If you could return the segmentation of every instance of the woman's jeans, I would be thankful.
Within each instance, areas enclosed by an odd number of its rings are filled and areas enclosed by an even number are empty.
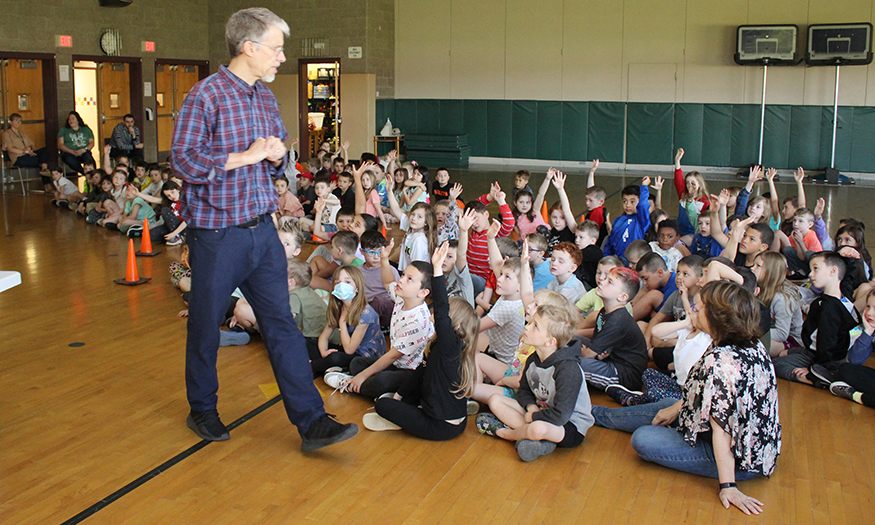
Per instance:
[[[593,406],[592,413],[598,426],[632,433],[631,445],[642,459],[670,468],[706,477],[719,478],[712,445],[704,439],[698,439],[695,448],[689,445],[675,426],[667,427],[652,424],[653,419],[659,411],[674,404],[677,400],[665,399],[658,402],[635,406],[612,408]],[[759,477],[760,473],[743,471],[736,468],[735,477],[738,482]]]

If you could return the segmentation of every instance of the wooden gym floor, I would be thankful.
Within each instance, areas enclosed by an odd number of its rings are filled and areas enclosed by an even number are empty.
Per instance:
[[[124,274],[127,245],[124,236],[85,224],[71,212],[51,206],[46,195],[4,196],[2,206],[5,235],[0,252],[0,269],[21,271],[23,284],[0,295],[0,522],[10,524],[111,523],[178,524],[260,523],[380,524],[473,523],[870,523],[875,494],[875,411],[805,386],[779,381],[783,449],[773,478],[742,483],[742,490],[766,503],[764,515],[754,518],[721,507],[716,496],[716,482],[643,463],[631,450],[629,435],[593,427],[581,448],[560,451],[527,465],[519,461],[510,443],[479,435],[471,420],[464,435],[447,443],[425,442],[397,432],[372,433],[362,428],[355,440],[305,456],[299,452],[299,438],[278,402],[270,368],[259,337],[247,346],[222,348],[219,354],[220,412],[226,424],[234,423],[230,442],[203,443],[185,426],[184,357],[185,321],[175,316],[184,306],[168,279],[167,264],[179,257],[179,248],[164,248],[158,257],[137,259],[141,275],[154,279],[147,285],[129,288],[111,283]],[[862,185],[855,188],[810,187],[808,197],[830,196],[831,232],[840,217],[853,215],[872,223],[868,203],[875,191]],[[337,394],[316,379],[328,411],[343,421],[360,422],[373,403],[356,396]],[[466,187],[469,200],[497,179],[509,190],[514,170],[488,171],[452,172]],[[610,212],[619,212],[619,188],[643,175],[601,171],[599,182],[608,188]],[[576,213],[583,213],[583,176],[568,186]],[[677,198],[666,187],[666,207],[676,212]],[[712,188],[738,184],[733,178],[712,182]],[[613,404],[604,394],[594,393],[594,404]],[[793,191],[792,185],[780,184],[779,191]],[[530,184],[537,190],[541,174]]]

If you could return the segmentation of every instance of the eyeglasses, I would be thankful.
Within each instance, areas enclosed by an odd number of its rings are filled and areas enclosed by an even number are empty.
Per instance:
[[[372,256],[375,256],[380,255],[381,251],[379,250],[370,250],[362,249],[362,252]]]
[[[284,53],[284,48],[282,45],[278,46],[272,46],[256,41],[252,41],[253,43],[267,47],[274,51],[275,56],[279,56],[279,55]]]

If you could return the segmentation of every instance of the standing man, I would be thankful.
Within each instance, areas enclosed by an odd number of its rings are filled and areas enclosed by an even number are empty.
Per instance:
[[[175,130],[172,151],[174,168],[186,182],[183,188],[182,220],[186,221],[192,279],[186,350],[186,388],[191,411],[186,423],[202,439],[220,441],[230,437],[216,410],[218,383],[216,366],[220,327],[229,296],[239,285],[255,312],[289,420],[298,427],[304,453],[352,438],[359,430],[355,424],[342,425],[325,413],[321,397],[313,382],[305,342],[288,308],[287,261],[270,214],[277,210],[277,197],[271,178],[281,178],[288,162],[288,153],[282,142],[287,137],[274,96],[263,82],[271,82],[284,58],[283,49],[284,36],[290,35],[287,23],[265,8],[250,8],[233,13],[226,26],[226,38],[232,58],[230,64],[197,84],[184,101]]]
[[[142,141],[139,129],[135,125],[134,115],[126,114],[123,119],[123,122],[118,124],[114,127],[110,141],[111,150],[110,155],[113,159],[119,156],[135,157],[143,160],[143,149],[144,145]]]

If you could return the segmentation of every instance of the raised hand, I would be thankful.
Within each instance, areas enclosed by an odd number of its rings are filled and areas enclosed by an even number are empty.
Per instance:
[[[529,263],[530,257],[528,241],[526,237],[524,237],[520,257],[523,268]]]
[[[815,220],[819,220],[822,216],[825,209],[825,198],[819,198],[813,211],[814,216]]]
[[[450,188],[449,192],[449,197],[451,201],[456,201],[464,189],[460,183],[456,183]]]
[[[497,191],[494,197],[495,202],[500,206],[506,204],[506,196],[505,192],[501,191]]]
[[[313,209],[314,213],[314,216],[318,216],[321,215],[324,209],[325,205],[325,200],[321,197],[319,197],[314,205]]]
[[[554,170],[554,174],[552,180],[553,185],[559,190],[563,190],[566,180],[566,175],[562,172],[558,170]]]
[[[390,255],[395,246],[394,239],[392,239],[387,246],[380,247],[381,260],[384,264],[388,264]]]
[[[798,167],[796,171],[795,173],[794,171],[794,178],[798,184],[804,182],[805,176],[804,170],[802,167]]]
[[[435,276],[439,276],[443,274],[442,267],[447,255],[449,246],[448,241],[445,241],[434,253],[431,258],[433,266]]]
[[[594,173],[597,169],[599,165],[599,159],[594,159],[593,162],[592,166],[590,169],[590,173]]]
[[[768,168],[766,171],[766,177],[769,182],[773,182],[775,177],[777,174],[777,170],[774,168]]]
[[[657,176],[653,184],[652,185],[653,188],[658,191],[662,190],[664,183],[664,178],[660,176]]]
[[[685,153],[684,149],[680,147],[677,151],[675,158],[675,165],[679,165],[681,160]]]
[[[344,140],[341,144],[341,149],[345,151],[348,150],[351,144],[352,143],[348,140]]]
[[[753,166],[749,172],[748,182],[752,184],[753,183],[763,180],[761,175],[762,175],[762,166]]]
[[[392,150],[388,152],[387,157],[386,157],[389,162],[396,160],[398,155],[397,150],[393,149]]]
[[[465,231],[469,230],[473,224],[476,218],[476,211],[472,208],[467,208],[459,219],[458,223],[460,230]]]
[[[718,204],[723,207],[727,206],[729,201],[731,198],[731,194],[728,189],[722,189],[718,197]]]
[[[493,219],[487,231],[487,238],[491,239],[495,239],[502,225],[502,223],[496,219]]]
[[[642,181],[642,185],[645,186],[650,186],[651,182],[651,178],[649,176],[645,176],[643,180]]]

